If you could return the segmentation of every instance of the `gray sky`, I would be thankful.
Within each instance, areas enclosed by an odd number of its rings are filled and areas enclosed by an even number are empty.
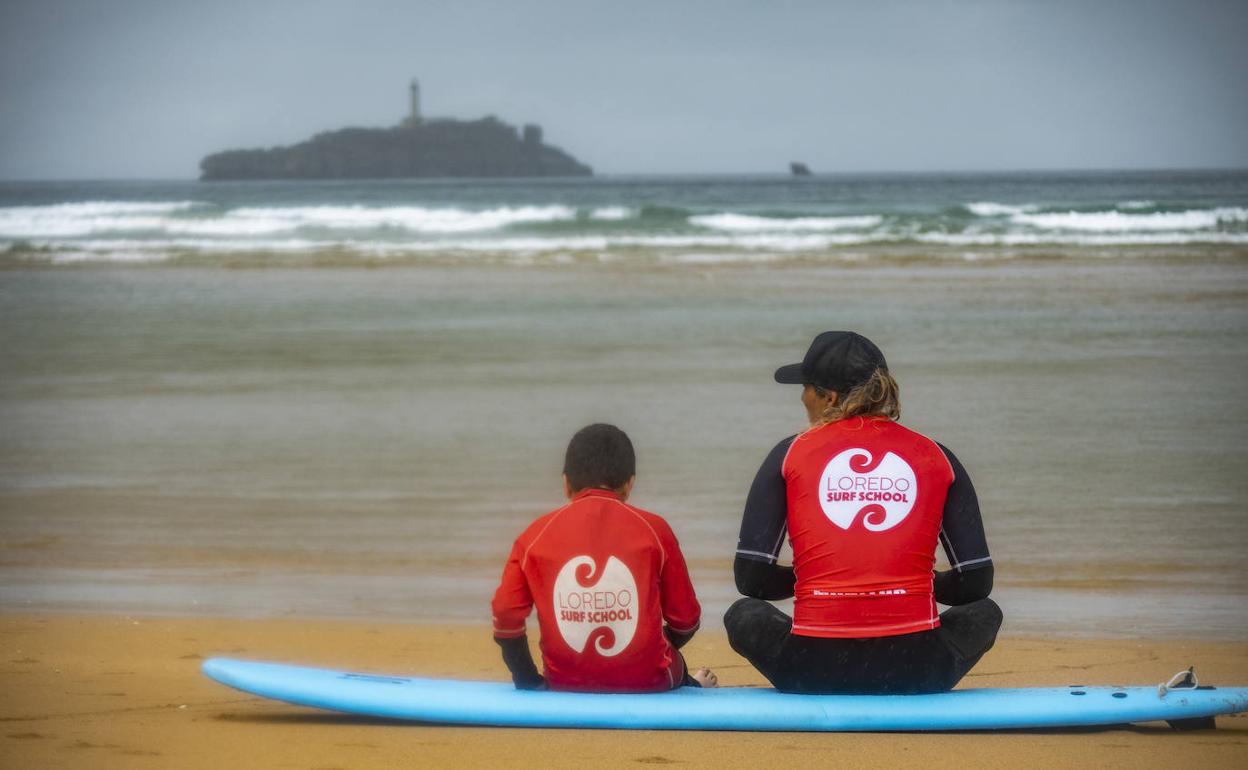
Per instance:
[[[473,118],[492,113],[512,123],[540,122],[549,141],[605,173],[777,172],[802,159],[819,172],[1169,167],[1248,167],[1248,7],[1240,0],[917,0],[913,2],[560,0],[485,2],[478,0],[196,0],[0,0],[0,179],[196,177],[201,156],[220,149],[289,143],[338,126],[395,124],[405,113],[408,79],[420,77],[426,114]]]

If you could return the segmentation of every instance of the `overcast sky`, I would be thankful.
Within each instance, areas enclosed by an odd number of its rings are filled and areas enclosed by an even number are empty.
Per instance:
[[[390,126],[406,114],[408,79],[420,77],[426,115],[473,118],[492,113],[511,123],[540,122],[548,140],[604,173],[777,172],[802,159],[819,172],[1085,168],[1248,167],[1248,4],[1240,0],[916,0],[912,2],[555,0],[353,0],[0,0],[0,178],[184,178],[197,176],[200,157],[219,149],[290,143],[338,126]]]

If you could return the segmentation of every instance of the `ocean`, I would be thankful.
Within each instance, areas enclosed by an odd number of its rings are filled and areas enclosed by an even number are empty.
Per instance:
[[[498,264],[626,263],[632,265],[780,262],[817,264],[905,259],[977,260],[1062,255],[1222,253],[1248,247],[1248,172],[1111,173],[761,177],[614,178],[566,180],[207,183],[188,182],[0,183],[0,259],[7,263],[161,263],[217,265]]]
[[[633,436],[640,459],[634,503],[667,516],[687,553],[711,626],[735,596],[730,569],[742,504],[755,469],[775,442],[803,427],[796,390],[771,382],[773,368],[799,359],[813,335],[825,329],[854,328],[881,344],[902,387],[902,422],[948,445],[966,465],[979,492],[1009,634],[1243,638],[1248,624],[1248,476],[1241,467],[1248,427],[1248,171],[1036,174],[708,177],[292,183],[0,182],[0,609],[488,622],[488,599],[511,541],[532,518],[560,504],[561,451],[574,430],[592,421],[616,422]]]

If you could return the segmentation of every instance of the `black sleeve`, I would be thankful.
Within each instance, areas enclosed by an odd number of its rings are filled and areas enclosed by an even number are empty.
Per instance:
[[[769,563],[738,555],[734,562],[734,577],[737,588],[743,595],[771,601],[794,597],[795,576],[794,567]]]
[[[697,629],[683,633],[674,631],[670,626],[665,624],[663,630],[665,635],[674,648],[679,649],[685,645],[694,635]]]
[[[545,689],[545,680],[537,670],[528,645],[527,634],[512,638],[494,638],[501,648],[503,659],[512,675],[514,685],[517,689],[528,690]]]
[[[748,494],[742,521],[737,549],[737,557],[775,564],[783,544],[787,527],[787,496],[783,472],[783,462],[790,446],[797,436],[790,436],[776,445],[768,455],[757,472]]]
[[[992,589],[994,572],[985,536],[977,496],[968,474],[957,458],[948,448],[940,445],[953,470],[954,480],[949,489],[943,514],[940,539],[952,569],[935,573],[933,585],[934,597],[939,604],[951,606],[962,605],[988,597]]]
[[[787,530],[787,495],[783,472],[783,462],[792,443],[796,436],[790,436],[777,444],[767,456],[756,474],[748,495],[742,521],[734,566],[734,577],[737,588],[743,595],[769,600],[792,598],[795,580],[793,568],[776,564]]]
[[[969,476],[957,458],[948,448],[940,445],[949,462],[954,474],[954,480],[948,491],[939,536],[949,562],[954,571],[964,572],[990,566],[992,562],[987,544],[977,497]]]
[[[963,605],[988,597],[991,592],[993,584],[993,566],[989,563],[964,572],[950,570],[934,573],[933,588],[934,598],[938,603],[949,606]]]

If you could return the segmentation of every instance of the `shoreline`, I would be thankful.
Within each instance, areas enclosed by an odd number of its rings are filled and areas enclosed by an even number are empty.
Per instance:
[[[251,614],[150,609],[87,609],[76,607],[28,607],[0,606],[0,626],[13,620],[44,621],[51,623],[75,620],[109,622],[126,621],[136,625],[166,622],[177,624],[263,624],[267,623],[334,627],[363,626],[389,628],[448,629],[458,632],[490,634],[491,625],[488,619],[449,616],[417,617],[365,613],[340,615],[290,612],[280,614],[260,611]],[[1032,629],[1012,630],[1008,616],[998,636],[998,646],[1004,640],[1023,643],[1036,642],[1059,644],[1133,645],[1145,638],[1126,631],[1057,631],[1038,633]],[[1170,647],[1244,647],[1248,653],[1248,634],[1229,635],[1224,633],[1191,634],[1187,635],[1156,632],[1148,635],[1146,640]],[[718,613],[707,611],[703,604],[703,624],[697,632],[699,636],[725,636]],[[535,613],[526,622],[531,637],[539,633]],[[791,612],[791,599],[772,602],[786,612]],[[540,664],[540,655],[534,638],[533,646],[534,660]],[[506,670],[500,667],[500,676],[506,680]],[[1248,668],[1243,680],[1248,683]],[[1116,682],[1123,685],[1142,683]]]
[[[1173,643],[1248,644],[1248,637],[1237,624],[1239,595],[1189,596],[1161,590],[1131,590],[1049,589],[1000,581],[992,594],[1006,610],[1006,620],[998,638],[1080,641],[1086,640],[1125,643],[1141,637]],[[152,589],[128,606],[124,601],[101,607],[97,600],[85,597],[48,603],[13,601],[0,602],[0,616],[119,618],[213,622],[227,620],[351,624],[369,623],[391,626],[442,626],[467,629],[488,628],[488,602],[494,579],[475,580],[473,596],[456,594],[454,603],[474,607],[472,613],[422,607],[414,594],[409,605],[397,607],[389,598],[359,599],[355,607],[312,605],[275,610],[237,600],[238,587],[185,607],[152,599],[162,579],[150,569],[137,569],[143,583]],[[722,633],[720,617],[738,594],[727,584],[714,591],[702,589],[699,593],[704,619],[703,633]],[[353,582],[352,575],[337,575],[334,582],[363,590],[384,588],[388,597],[399,596],[411,583],[429,584],[430,577],[388,576],[382,580]],[[309,587],[308,574],[274,576],[271,582],[251,586],[266,595],[271,591],[290,592]],[[1218,623],[1193,626],[1189,618],[1173,614],[1173,608],[1191,604],[1190,612],[1221,618]],[[775,602],[786,613],[792,614],[792,599]],[[447,578],[435,581],[442,589],[455,585],[457,581]],[[27,589],[5,578],[10,591],[19,592]],[[36,585],[47,573],[35,572],[29,578]],[[1067,619],[1061,628],[1051,625],[1060,614]],[[707,584],[703,576],[695,574],[695,584]]]
[[[239,694],[205,678],[198,670],[204,658],[220,655],[389,674],[506,681],[506,672],[485,624],[418,624],[379,620],[344,621],[29,613],[0,613],[2,712],[0,764],[13,767],[269,767],[344,768],[410,766],[635,767],[639,764],[683,764],[724,768],[757,767],[759,755],[839,766],[927,767],[955,753],[967,767],[999,767],[1002,751],[1017,765],[1080,766],[1236,766],[1248,759],[1248,713],[1219,718],[1217,731],[1176,732],[1161,723],[1099,729],[920,734],[856,734],[682,732],[454,727],[403,724],[322,712]],[[1081,639],[1006,635],[959,687],[992,687],[1153,684],[1194,663],[1203,683],[1232,685],[1248,683],[1248,641]],[[713,667],[725,686],[764,685],[760,675],[729,649],[723,633],[703,630],[684,649],[691,665]]]
[[[978,244],[876,243],[837,247],[835,251],[801,250],[775,252],[702,247],[680,256],[627,245],[598,248],[553,246],[545,251],[444,247],[382,253],[334,244],[298,252],[237,249],[177,249],[144,255],[118,258],[103,254],[24,246],[22,241],[12,241],[0,251],[0,271],[123,271],[145,270],[281,272],[296,271],[368,271],[385,270],[464,273],[490,271],[561,275],[570,272],[632,276],[772,271],[798,274],[831,270],[862,272],[874,270],[905,271],[972,267],[982,272],[1005,267],[1094,269],[1136,265],[1167,267],[1229,264],[1240,265],[1248,260],[1248,244],[1230,242],[1100,244],[1058,243],[1041,245],[1000,243]]]

